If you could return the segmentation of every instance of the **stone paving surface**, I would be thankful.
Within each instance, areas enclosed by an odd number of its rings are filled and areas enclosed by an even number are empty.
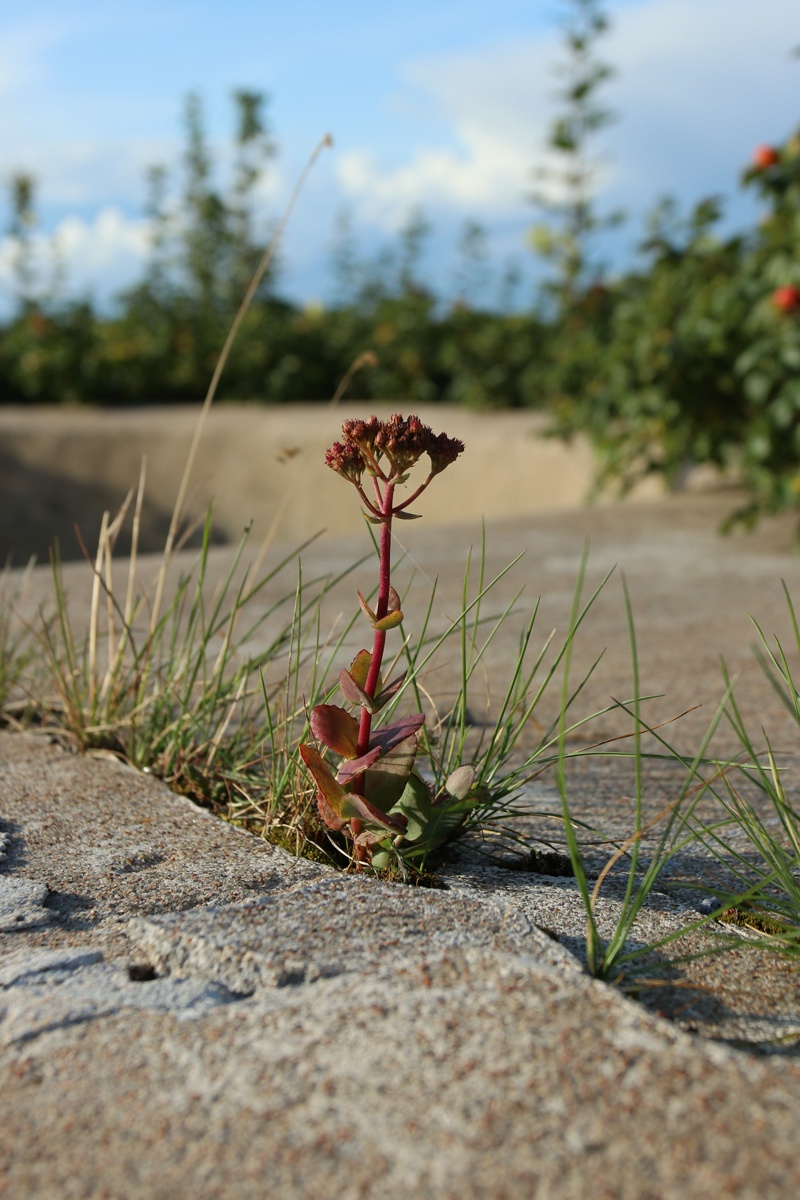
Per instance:
[[[348,876],[292,857],[216,820],[158,782],[110,760],[77,757],[40,736],[0,735],[0,1043],[0,1194],[16,1197],[288,1197],[552,1198],[617,1197],[633,1200],[794,1197],[800,1188],[797,1146],[800,1105],[798,974],[778,959],[753,957],[745,946],[687,977],[694,991],[633,1000],[583,973],[581,916],[572,880],[492,867],[466,849],[443,872],[446,891],[424,891]],[[711,525],[723,502],[714,497],[642,508],[547,516],[491,531],[490,566],[528,548],[525,583],[543,593],[542,628],[562,627],[584,538],[590,534],[595,576],[618,560],[627,572],[639,630],[644,687],[666,694],[663,711],[672,715],[699,699],[712,709],[721,694],[718,654],[743,671],[741,703],[790,750],[795,729],[751,663],[749,611],[783,637],[788,623],[779,580],[798,581],[788,526],[773,522],[756,536],[720,542]],[[588,688],[587,706],[604,702],[630,682],[627,639],[618,592],[600,597],[580,660],[607,647],[601,675]],[[575,804],[583,816],[619,835],[630,819],[629,783],[615,766],[587,763],[574,776]],[[457,566],[472,532],[426,530],[414,526],[414,555],[427,574],[442,574],[442,620],[458,595]],[[646,938],[697,917],[685,894],[656,892],[643,921]],[[323,570],[354,547],[328,540],[313,563]],[[492,659],[492,684],[501,679],[515,638],[509,633]],[[692,744],[709,711],[687,717],[679,737]],[[618,896],[613,879],[599,910],[601,920],[612,919]],[[657,805],[670,780],[654,775],[647,801]],[[552,836],[542,814],[531,813],[531,836]],[[347,605],[353,582],[331,601]]]

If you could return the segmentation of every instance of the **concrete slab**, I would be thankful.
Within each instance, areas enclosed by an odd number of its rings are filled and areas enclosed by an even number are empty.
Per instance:
[[[51,920],[0,933],[0,1180],[14,1197],[288,1197],[575,1198],[589,1195],[651,1200],[724,1196],[782,1200],[800,1189],[797,1143],[800,1092],[798,975],[781,960],[741,950],[697,966],[638,1003],[582,974],[581,913],[571,880],[482,866],[466,852],[443,871],[448,891],[425,893],[346,876],[297,860],[202,812],[155,781],[105,758],[79,758],[40,736],[0,734],[0,828],[6,839],[0,879],[25,885]],[[739,670],[742,708],[790,751],[798,732],[752,661],[750,609],[769,632],[788,633],[781,577],[800,583],[787,521],[725,543],[712,530],[726,498],[710,496],[626,509],[529,517],[492,526],[488,543],[488,572],[526,548],[527,563],[498,588],[499,611],[522,582],[529,597],[541,593],[540,631],[564,628],[583,542],[590,536],[592,582],[616,562],[626,568],[637,620],[643,688],[667,696],[653,705],[665,717],[702,702],[677,728],[677,743],[693,747],[722,692],[718,654]],[[428,527],[422,521],[405,536],[418,573],[403,595],[411,629],[427,601],[429,578],[442,577],[434,617],[441,627],[458,603],[466,547],[480,535],[475,526]],[[618,590],[599,598],[576,651],[576,670],[607,649],[584,698],[588,712],[630,688],[629,646]],[[583,761],[571,775],[577,814],[612,838],[630,832],[631,790],[623,764]],[[684,893],[655,892],[634,938],[670,931],[698,915]],[[495,643],[475,698],[475,713],[506,679],[519,633],[510,623]],[[322,572],[357,551],[354,540],[329,538],[316,549],[308,569]],[[555,840],[546,790],[532,805],[523,830],[542,840]],[[647,779],[646,804],[655,812],[675,781],[656,770]],[[351,609],[356,578],[330,594],[326,618]],[[457,655],[448,655],[427,689],[439,697],[451,686]],[[600,921],[612,920],[620,898],[613,878],[598,907]],[[79,594],[86,571],[78,564],[65,572]],[[214,551],[212,575],[225,572],[229,551]],[[34,605],[48,587],[42,571],[32,579]],[[594,728],[598,739],[615,731],[610,716]],[[709,863],[698,855],[688,866],[701,878]]]

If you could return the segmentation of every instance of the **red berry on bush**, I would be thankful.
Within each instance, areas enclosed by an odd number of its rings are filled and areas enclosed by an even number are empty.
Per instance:
[[[800,288],[790,285],[777,288],[773,293],[772,298],[772,305],[779,311],[785,313],[792,313],[800,309]]]
[[[755,168],[759,170],[764,170],[777,164],[779,160],[778,152],[771,146],[765,145],[761,145],[755,148],[752,161]]]

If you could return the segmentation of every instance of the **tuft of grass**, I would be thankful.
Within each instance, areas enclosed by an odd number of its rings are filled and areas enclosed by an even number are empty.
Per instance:
[[[608,580],[607,575],[583,604],[563,640],[557,643],[554,631],[535,642],[541,600],[536,601],[519,634],[517,652],[503,693],[494,701],[487,695],[484,674],[486,661],[495,641],[517,610],[523,592],[520,588],[498,613],[485,612],[493,590],[521,560],[521,555],[487,580],[485,529],[476,564],[470,551],[464,571],[461,610],[439,634],[430,633],[437,587],[434,583],[416,642],[405,642],[403,652],[408,673],[404,685],[387,711],[390,717],[409,690],[420,709],[426,700],[434,719],[420,730],[421,753],[427,758],[429,779],[435,793],[441,792],[452,773],[466,763],[474,770],[474,781],[467,800],[442,806],[441,819],[449,823],[451,836],[474,832],[484,839],[496,835],[514,839],[507,826],[520,811],[516,805],[528,783],[555,765],[558,759],[558,730],[560,707],[549,699],[578,630]],[[448,648],[457,652],[459,668],[457,685],[445,711],[440,711],[426,683],[426,675],[435,671],[436,661]],[[597,657],[579,684],[564,699],[564,717],[570,712],[603,655]],[[568,726],[571,736],[611,709],[613,705],[574,721]],[[485,703],[484,719],[476,722],[474,714]],[[419,851],[419,866],[425,866],[425,849]],[[549,705],[550,716],[541,716]],[[586,560],[581,565],[582,580]]]
[[[707,749],[727,707],[728,692],[721,701],[694,755],[688,758],[674,749],[657,726],[648,725],[642,715],[637,642],[629,589],[623,576],[622,584],[630,647],[634,698],[631,703],[617,702],[617,707],[633,719],[632,749],[611,749],[606,745],[569,753],[565,745],[569,728],[566,718],[572,639],[567,640],[558,733],[558,758],[556,776],[567,847],[578,891],[586,916],[585,950],[587,970],[596,977],[618,983],[637,972],[649,969],[655,955],[676,941],[700,930],[710,934],[707,948],[690,957],[721,952],[735,943],[708,928],[726,909],[750,899],[751,891],[723,896],[717,909],[654,941],[636,944],[632,937],[637,920],[653,890],[663,885],[675,856],[714,830],[697,817],[697,808],[707,786],[700,769],[708,763]],[[634,763],[634,830],[614,851],[591,888],[580,838],[580,822],[576,819],[568,788],[567,765],[570,758],[597,754]],[[644,793],[644,765],[649,759],[665,760],[679,766],[683,774],[673,800],[647,821],[645,816]],[[610,935],[601,936],[595,909],[603,887],[613,869],[624,859],[627,863],[623,896]],[[575,628],[579,619],[581,582],[578,578],[570,627]],[[645,837],[659,830],[646,860],[642,854]],[[645,749],[642,740],[646,738],[656,749]]]
[[[722,861],[748,895],[748,903],[733,906],[726,919],[764,934],[761,945],[796,956],[800,953],[800,813],[790,797],[769,734],[762,726],[760,744],[751,733],[736,700],[725,664],[722,672],[730,694],[725,716],[743,752],[741,761],[721,765],[709,785],[726,816],[714,829],[698,831],[708,850]],[[758,636],[755,655],[785,708],[800,726],[800,693],[789,654],[777,637],[773,646],[756,620],[750,617]],[[800,626],[788,587],[783,583],[796,649],[800,653]]]
[[[20,607],[27,592],[34,564],[32,560],[20,574],[13,574],[7,566],[0,573],[0,720],[15,725],[25,716],[28,706],[22,687],[27,677],[34,658],[35,650],[28,627],[20,615]]]
[[[733,910],[752,927],[756,918],[767,941],[796,951],[800,945],[800,828],[768,741],[765,765],[746,732],[730,686],[695,755],[684,758],[643,717],[632,601],[622,580],[632,663],[632,697],[578,718],[574,709],[603,655],[573,684],[569,675],[577,636],[609,576],[584,598],[587,551],[581,560],[566,635],[537,637],[538,601],[521,628],[516,657],[496,707],[481,723],[473,719],[476,690],[482,700],[485,662],[518,606],[521,592],[494,614],[486,611],[494,590],[519,560],[487,579],[485,531],[476,564],[470,552],[464,572],[460,613],[434,634],[435,582],[417,639],[403,643],[406,679],[380,717],[387,722],[408,697],[433,710],[434,718],[419,734],[431,789],[439,795],[458,768],[468,765],[474,773],[468,795],[439,807],[443,829],[433,829],[419,852],[406,852],[391,865],[398,877],[429,882],[429,849],[465,833],[491,834],[515,816],[526,785],[549,769],[554,772],[570,862],[586,915],[586,962],[592,975],[618,981],[678,938]],[[318,820],[315,792],[296,750],[308,735],[310,709],[329,700],[336,687],[338,658],[359,613],[327,632],[322,618],[329,590],[354,567],[330,579],[304,580],[299,548],[262,575],[245,565],[246,536],[216,590],[209,588],[211,513],[206,518],[200,552],[175,581],[185,496],[199,438],[234,339],[274,248],[274,239],[237,314],[210,383],[181,481],[163,554],[153,581],[142,584],[137,548],[146,472],[115,518],[106,513],[101,527],[88,620],[79,626],[71,611],[57,552],[52,561],[54,611],[31,636],[11,621],[22,580],[0,579],[0,710],[21,686],[35,696],[40,721],[57,728],[82,752],[111,752],[214,808],[222,816],[298,853],[349,861],[350,854]],[[583,830],[568,789],[568,762],[590,754],[634,761],[635,824],[590,888],[582,844]],[[636,920],[675,854],[697,840],[730,866],[741,890],[721,897],[718,910],[644,947],[631,943]],[[679,764],[684,776],[673,800],[651,821],[645,817],[643,762],[653,756]],[[716,764],[712,781],[703,777],[709,742],[724,713],[748,755],[746,764]],[[625,712],[633,724],[627,749],[598,743],[571,748],[593,720],[612,711]],[[772,652],[759,628],[762,662],[780,695],[800,724],[800,696],[782,648]],[[457,649],[459,668],[455,694],[442,712],[428,693],[427,679],[444,647]],[[596,917],[597,900],[614,866],[627,860],[624,893],[613,931],[603,938]],[[779,840],[731,781],[739,769],[768,797],[784,835]],[[717,790],[726,815],[710,826],[696,815],[701,795]],[[114,559],[115,543],[130,513],[133,544],[125,571]],[[745,833],[759,857],[757,866],[726,837],[731,824]],[[266,591],[290,565],[297,579],[267,604]],[[28,680],[34,656],[46,667],[48,684]],[[644,838],[659,829],[649,860],[643,857]],[[794,630],[800,650],[800,630],[790,601]],[[713,937],[711,951],[732,943]]]
[[[36,638],[47,681],[36,705],[39,722],[57,729],[80,752],[110,752],[242,824],[257,821],[259,832],[279,837],[282,824],[302,829],[303,797],[294,751],[305,724],[306,700],[327,694],[332,658],[350,627],[344,626],[326,658],[320,635],[320,609],[327,594],[352,567],[331,578],[304,579],[299,555],[306,543],[254,579],[242,560],[249,536],[245,533],[216,589],[209,589],[211,513],[207,514],[200,551],[171,587],[164,587],[166,559],[180,544],[166,550],[153,581],[142,581],[138,558],[138,522],[145,487],[143,472],[134,506],[131,555],[123,567],[114,563],[114,545],[130,502],[126,503],[112,522],[104,516],[93,571],[93,587],[88,621],[73,619],[57,553],[51,560],[55,615],[43,619]],[[263,592],[289,567],[298,574],[274,600],[263,602]]]

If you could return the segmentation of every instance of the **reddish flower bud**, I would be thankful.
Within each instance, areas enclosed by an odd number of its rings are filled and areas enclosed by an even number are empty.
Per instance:
[[[382,427],[375,440],[376,449],[385,454],[391,465],[393,475],[402,475],[411,468],[428,448],[432,437],[432,431],[415,415],[405,418],[399,413],[395,413]]]
[[[431,476],[440,473],[463,452],[465,444],[442,433],[437,435],[414,414],[406,418],[396,412],[388,421],[380,421],[375,415],[366,420],[350,419],[342,424],[344,443],[335,443],[326,453],[326,464],[352,482],[359,483],[364,470],[382,474],[383,478],[397,480],[405,475],[426,452],[431,460]],[[387,466],[378,466],[384,458]]]
[[[365,449],[368,453],[372,453],[376,437],[382,428],[382,423],[377,417],[373,416],[367,420],[353,419],[345,421],[342,427],[343,435],[346,443],[355,444]]]
[[[434,475],[439,473],[456,460],[459,455],[464,452],[464,443],[457,439],[448,437],[444,432],[431,439],[428,451],[431,462],[431,474]]]
[[[360,450],[356,444],[344,444],[337,442],[325,453],[325,461],[328,466],[344,478],[355,484],[359,484],[365,468],[365,463]]]

